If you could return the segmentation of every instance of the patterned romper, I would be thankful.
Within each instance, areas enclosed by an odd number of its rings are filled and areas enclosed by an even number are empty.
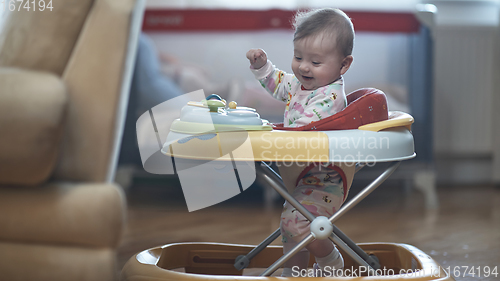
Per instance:
[[[284,117],[284,127],[299,127],[335,114],[343,110],[348,105],[344,90],[342,77],[330,84],[314,90],[305,90],[293,74],[288,74],[276,68],[271,62],[267,61],[266,65],[259,69],[251,69],[255,76],[261,84],[274,98],[287,102]],[[326,166],[318,164],[312,164],[303,170],[297,181],[295,190],[291,194],[314,215],[330,217],[341,207],[347,194],[346,188],[341,176],[342,171],[333,166]],[[285,252],[309,233],[309,221],[286,201],[281,218],[281,229]]]

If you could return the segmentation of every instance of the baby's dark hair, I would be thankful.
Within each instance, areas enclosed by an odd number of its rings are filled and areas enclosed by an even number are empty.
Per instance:
[[[336,41],[337,47],[344,57],[352,54],[354,42],[354,27],[349,17],[342,11],[338,9],[328,8],[320,9],[303,12],[298,12],[295,17],[293,23],[295,30],[293,42],[297,41],[307,37],[317,35],[323,32],[330,33],[330,35],[336,35]]]

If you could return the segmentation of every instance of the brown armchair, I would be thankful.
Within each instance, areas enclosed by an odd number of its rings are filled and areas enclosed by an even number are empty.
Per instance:
[[[142,24],[143,0],[74,0],[64,1],[52,0],[53,11],[20,10],[0,12],[0,280],[113,280],[117,278],[116,253],[125,221],[126,204],[120,187],[112,183],[118,154],[135,56],[137,39]]]

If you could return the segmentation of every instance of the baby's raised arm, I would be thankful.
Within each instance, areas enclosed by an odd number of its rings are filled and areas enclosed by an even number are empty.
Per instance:
[[[267,59],[267,55],[263,49],[250,49],[246,55],[250,62],[251,66],[251,70],[255,77],[265,89],[268,92],[275,98],[284,102],[288,102],[290,89],[294,79],[294,75],[285,73],[277,68]]]
[[[249,60],[251,65],[253,69],[258,69],[262,67],[266,64],[267,60],[267,55],[264,50],[260,49],[250,49],[246,54],[246,56]]]

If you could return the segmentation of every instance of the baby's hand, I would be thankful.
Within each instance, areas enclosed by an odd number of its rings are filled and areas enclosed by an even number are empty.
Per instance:
[[[250,49],[246,54],[246,56],[249,60],[251,65],[254,69],[258,69],[262,67],[266,64],[267,60],[267,55],[264,50],[260,49]]]

